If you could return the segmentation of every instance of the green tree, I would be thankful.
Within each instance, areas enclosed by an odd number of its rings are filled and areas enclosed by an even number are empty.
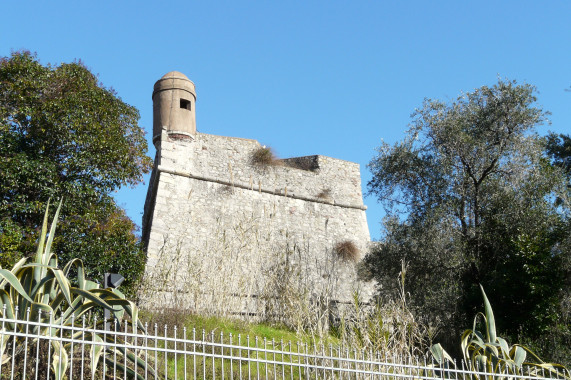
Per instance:
[[[449,104],[426,99],[422,108],[416,110],[406,138],[392,146],[385,143],[378,148],[378,155],[368,164],[374,176],[369,183],[369,191],[385,204],[389,217],[385,220],[385,237],[365,260],[370,272],[380,283],[381,295],[390,296],[402,259],[408,264],[406,286],[411,295],[412,306],[422,315],[443,326],[443,340],[450,342],[480,306],[479,283],[489,290],[491,300],[497,307],[498,320],[505,323],[498,327],[514,338],[519,332],[535,338],[553,326],[557,313],[564,276],[561,263],[568,254],[560,245],[569,232],[565,211],[552,201],[564,190],[565,179],[561,169],[551,164],[545,152],[546,140],[536,134],[535,127],[546,121],[546,113],[535,106],[534,86],[501,80],[495,86],[483,87],[462,95]]]
[[[143,130],[138,126],[139,113],[135,108],[123,102],[112,89],[105,88],[91,72],[80,62],[56,65],[42,65],[36,56],[28,52],[18,52],[0,59],[0,171],[2,178],[0,185],[0,252],[1,266],[10,266],[17,258],[31,254],[39,233],[39,222],[48,199],[65,199],[55,251],[63,262],[78,256],[85,262],[87,275],[93,279],[100,279],[103,272],[112,270],[121,272],[127,279],[126,286],[142,273],[145,258],[135,234],[135,225],[115,203],[110,194],[121,186],[138,184],[153,162],[146,156],[147,146]]]

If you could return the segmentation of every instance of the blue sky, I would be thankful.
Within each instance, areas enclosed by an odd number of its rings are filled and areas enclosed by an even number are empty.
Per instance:
[[[370,177],[366,164],[370,161],[382,138],[390,144],[403,138],[412,113],[426,98],[453,100],[463,91],[494,84],[499,77],[530,83],[538,87],[538,104],[552,113],[552,125],[539,128],[540,135],[552,131],[571,133],[571,93],[563,91],[571,86],[571,2],[567,1],[250,1],[91,1],[2,1],[2,21],[0,25],[0,55],[5,56],[14,50],[25,49],[37,52],[42,63],[59,63],[81,59],[106,85],[115,89],[124,101],[137,107],[141,113],[140,124],[150,137],[152,130],[152,89],[154,82],[167,72],[175,70],[185,73],[197,86],[197,125],[200,132],[256,139],[274,148],[280,157],[320,154],[360,163],[364,189]],[[118,191],[116,199],[140,226],[147,184]],[[366,197],[369,226],[373,238],[380,238],[383,210],[373,197]],[[154,148],[150,142],[149,156],[154,157]]]

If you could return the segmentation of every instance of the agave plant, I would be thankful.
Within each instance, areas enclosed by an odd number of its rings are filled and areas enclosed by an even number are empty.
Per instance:
[[[485,307],[485,313],[479,312],[474,319],[473,328],[465,331],[461,338],[461,347],[465,362],[471,370],[479,372],[497,373],[535,376],[539,376],[546,372],[559,375],[566,379],[571,379],[571,372],[561,364],[547,363],[540,359],[533,351],[526,347],[518,344],[510,346],[505,339],[498,336],[496,332],[495,319],[491,305],[482,286],[480,285]],[[452,363],[452,357],[438,344],[434,344],[430,350],[435,360],[441,365]],[[483,333],[477,329],[479,321],[486,331]]]
[[[124,295],[116,289],[100,289],[99,284],[86,279],[82,260],[75,259],[67,263],[63,269],[58,269],[58,258],[51,250],[62,202],[60,201],[48,235],[48,219],[49,201],[45,213],[35,259],[25,258],[21,260],[10,270],[0,268],[0,315],[7,321],[0,327],[9,331],[23,333],[25,328],[28,335],[59,337],[60,331],[54,325],[69,327],[77,325],[79,321],[94,312],[107,309],[119,320],[126,316],[130,317],[134,327],[144,328],[138,318],[138,310],[134,303],[125,299]],[[98,364],[103,356],[105,361],[129,377],[139,376],[132,368],[133,364],[144,365],[143,361],[130,351],[123,348],[105,348],[104,341],[111,341],[111,334],[100,334],[86,330],[74,330],[72,338],[87,339],[95,343],[89,353],[89,357],[92,375],[96,372]],[[54,339],[49,339],[54,353],[52,358],[51,369],[56,379],[63,379],[73,354],[69,343],[62,343]],[[20,347],[18,340],[23,341],[24,337],[5,334],[6,330],[0,330],[1,342],[0,350],[1,364],[17,353],[11,347]],[[9,321],[18,319],[18,310],[21,319],[26,311],[30,320],[49,324],[52,326],[35,326]],[[71,272],[76,275],[73,285],[70,279]],[[116,362],[112,362],[110,358],[117,358]],[[106,351],[112,355],[102,355]],[[103,326],[104,320],[99,323]]]

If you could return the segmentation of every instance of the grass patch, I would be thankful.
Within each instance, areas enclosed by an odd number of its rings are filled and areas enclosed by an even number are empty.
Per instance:
[[[306,371],[300,371],[295,363],[303,363],[304,359],[296,355],[297,352],[302,353],[321,347],[339,343],[339,339],[329,336],[324,342],[318,341],[308,335],[301,335],[284,326],[278,326],[265,323],[249,323],[241,320],[197,315],[185,310],[163,309],[156,312],[142,312],[141,318],[149,324],[149,334],[159,336],[156,343],[152,340],[150,347],[156,346],[161,353],[154,359],[154,353],[149,352],[149,360],[157,370],[159,377],[174,378],[182,377],[185,372],[188,377],[208,378],[230,377],[239,378],[271,378],[285,374],[291,378],[299,378],[309,375]],[[200,342],[204,340],[205,344],[176,342],[171,341],[165,342],[165,335],[170,338],[174,337],[174,325],[170,325],[164,330],[164,322],[184,321],[177,329],[176,338],[183,339],[183,328],[186,327],[186,339],[192,341],[193,337]],[[230,333],[233,345],[239,345],[243,349],[235,348],[231,349],[227,347],[223,349],[218,345],[222,338],[225,344],[230,343]],[[284,351],[289,353],[277,353],[258,351],[255,348]],[[192,355],[176,354],[172,353],[175,349],[197,354]],[[290,365],[274,364],[274,361],[294,364]],[[165,357],[162,353],[166,347],[169,351]],[[219,356],[226,356],[223,361]],[[227,356],[233,356],[232,361]]]
[[[262,339],[289,342],[301,342],[308,343],[313,341],[312,336],[299,334],[285,326],[273,325],[265,323],[249,323],[243,320],[223,318],[212,316],[203,316],[191,313],[191,311],[178,309],[162,309],[156,312],[144,311],[141,312],[141,319],[148,324],[150,334],[154,334],[156,323],[159,334],[164,336],[164,325],[168,326],[167,331],[171,333],[174,331],[173,327],[177,325],[177,329],[180,333],[185,326],[187,330],[187,336],[194,329],[202,335],[202,330],[208,333],[223,333],[225,337],[231,334],[236,338],[239,334],[245,339],[248,335],[252,340],[256,337]],[[328,339],[327,344],[332,343]]]

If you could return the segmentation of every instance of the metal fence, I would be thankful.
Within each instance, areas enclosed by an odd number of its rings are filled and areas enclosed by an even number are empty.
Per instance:
[[[0,379],[198,379],[441,379],[550,379],[565,378],[564,374],[545,370],[538,372],[528,368],[512,371],[507,368],[498,368],[497,373],[468,371],[462,363],[441,368],[425,359],[401,358],[388,357],[384,354],[367,350],[351,350],[341,347],[277,341],[210,332],[154,326],[145,326],[146,331],[135,327],[127,322],[110,324],[107,330],[104,322],[95,318],[83,319],[70,326],[63,325],[53,317],[38,313],[34,319],[29,312],[24,320],[0,318],[0,347],[2,351]]]

